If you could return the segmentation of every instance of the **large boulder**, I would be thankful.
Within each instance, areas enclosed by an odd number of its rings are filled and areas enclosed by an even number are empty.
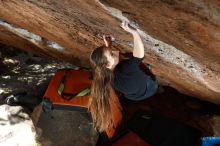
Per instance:
[[[36,141],[35,140],[36,134],[34,126],[32,121],[28,114],[24,112],[24,110],[21,106],[17,106],[1,105],[0,108],[0,117],[1,115],[0,122],[0,145],[3,146],[32,146],[37,145]]]
[[[144,62],[152,64],[154,73],[157,75],[161,83],[171,86],[183,93],[218,104],[220,104],[220,62],[219,58],[220,54],[220,26],[220,11],[218,8],[220,2],[216,1],[194,0],[187,0],[183,1],[175,0],[144,0],[132,1],[126,0],[118,2],[117,0],[82,0],[49,0],[45,1],[43,0],[35,1],[37,0],[21,1],[11,0],[9,1],[0,1],[0,18],[3,18],[0,22],[0,42],[44,55],[50,56],[73,63],[80,66],[89,67],[89,55],[93,48],[103,44],[101,36],[105,33],[112,34],[115,38],[115,47],[119,48],[122,52],[132,51],[132,37],[122,30],[119,26],[121,20],[130,20],[133,26],[138,28],[144,42],[145,48],[145,57]]]

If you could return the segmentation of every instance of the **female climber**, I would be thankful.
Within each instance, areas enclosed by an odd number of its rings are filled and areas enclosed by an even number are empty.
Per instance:
[[[93,50],[90,57],[90,61],[93,68],[94,74],[94,80],[92,85],[90,103],[89,101],[89,106],[92,116],[95,128],[99,131],[103,131],[108,128],[112,121],[111,117],[110,100],[112,100],[110,96],[110,90],[114,89],[121,94],[126,98],[135,101],[139,101],[150,97],[154,95],[157,91],[158,87],[158,83],[156,79],[149,76],[140,69],[139,65],[144,57],[144,46],[142,42],[141,38],[137,30],[129,25],[129,22],[123,21],[121,25],[122,28],[133,35],[134,42],[133,55],[128,59],[120,61],[119,58],[119,51],[111,50],[111,41],[108,37],[104,37],[105,46],[98,47]]]

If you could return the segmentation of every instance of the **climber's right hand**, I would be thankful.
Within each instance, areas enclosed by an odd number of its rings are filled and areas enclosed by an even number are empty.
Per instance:
[[[122,21],[121,26],[124,30],[132,34],[137,33],[137,30],[129,24],[130,23],[126,21]]]

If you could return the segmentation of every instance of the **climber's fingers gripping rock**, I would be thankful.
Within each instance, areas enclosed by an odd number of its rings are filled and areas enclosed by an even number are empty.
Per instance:
[[[121,23],[121,27],[126,31],[132,34],[137,32],[137,30],[128,23],[130,22],[124,21]]]
[[[103,35],[103,39],[106,47],[110,47],[112,44],[112,37],[109,35]]]

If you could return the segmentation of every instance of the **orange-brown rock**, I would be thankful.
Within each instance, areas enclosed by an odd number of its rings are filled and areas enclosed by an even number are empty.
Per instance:
[[[50,56],[73,63],[77,65],[89,67],[89,55],[93,48],[102,44],[101,36],[105,33],[112,34],[115,38],[115,46],[124,52],[132,51],[132,37],[122,30],[119,26],[120,22],[125,19],[131,21],[133,26],[138,28],[145,45],[145,57],[144,62],[152,64],[154,72],[162,83],[173,87],[186,94],[190,95],[215,103],[220,104],[220,35],[220,12],[218,8],[220,4],[218,1],[193,0],[178,1],[180,0],[144,0],[132,1],[126,0],[122,1],[112,0],[104,0],[100,1],[96,0],[58,0],[54,1],[50,0],[41,0],[37,1],[33,0],[20,1],[13,0],[9,1],[0,1],[0,37],[0,42],[33,52]]]

